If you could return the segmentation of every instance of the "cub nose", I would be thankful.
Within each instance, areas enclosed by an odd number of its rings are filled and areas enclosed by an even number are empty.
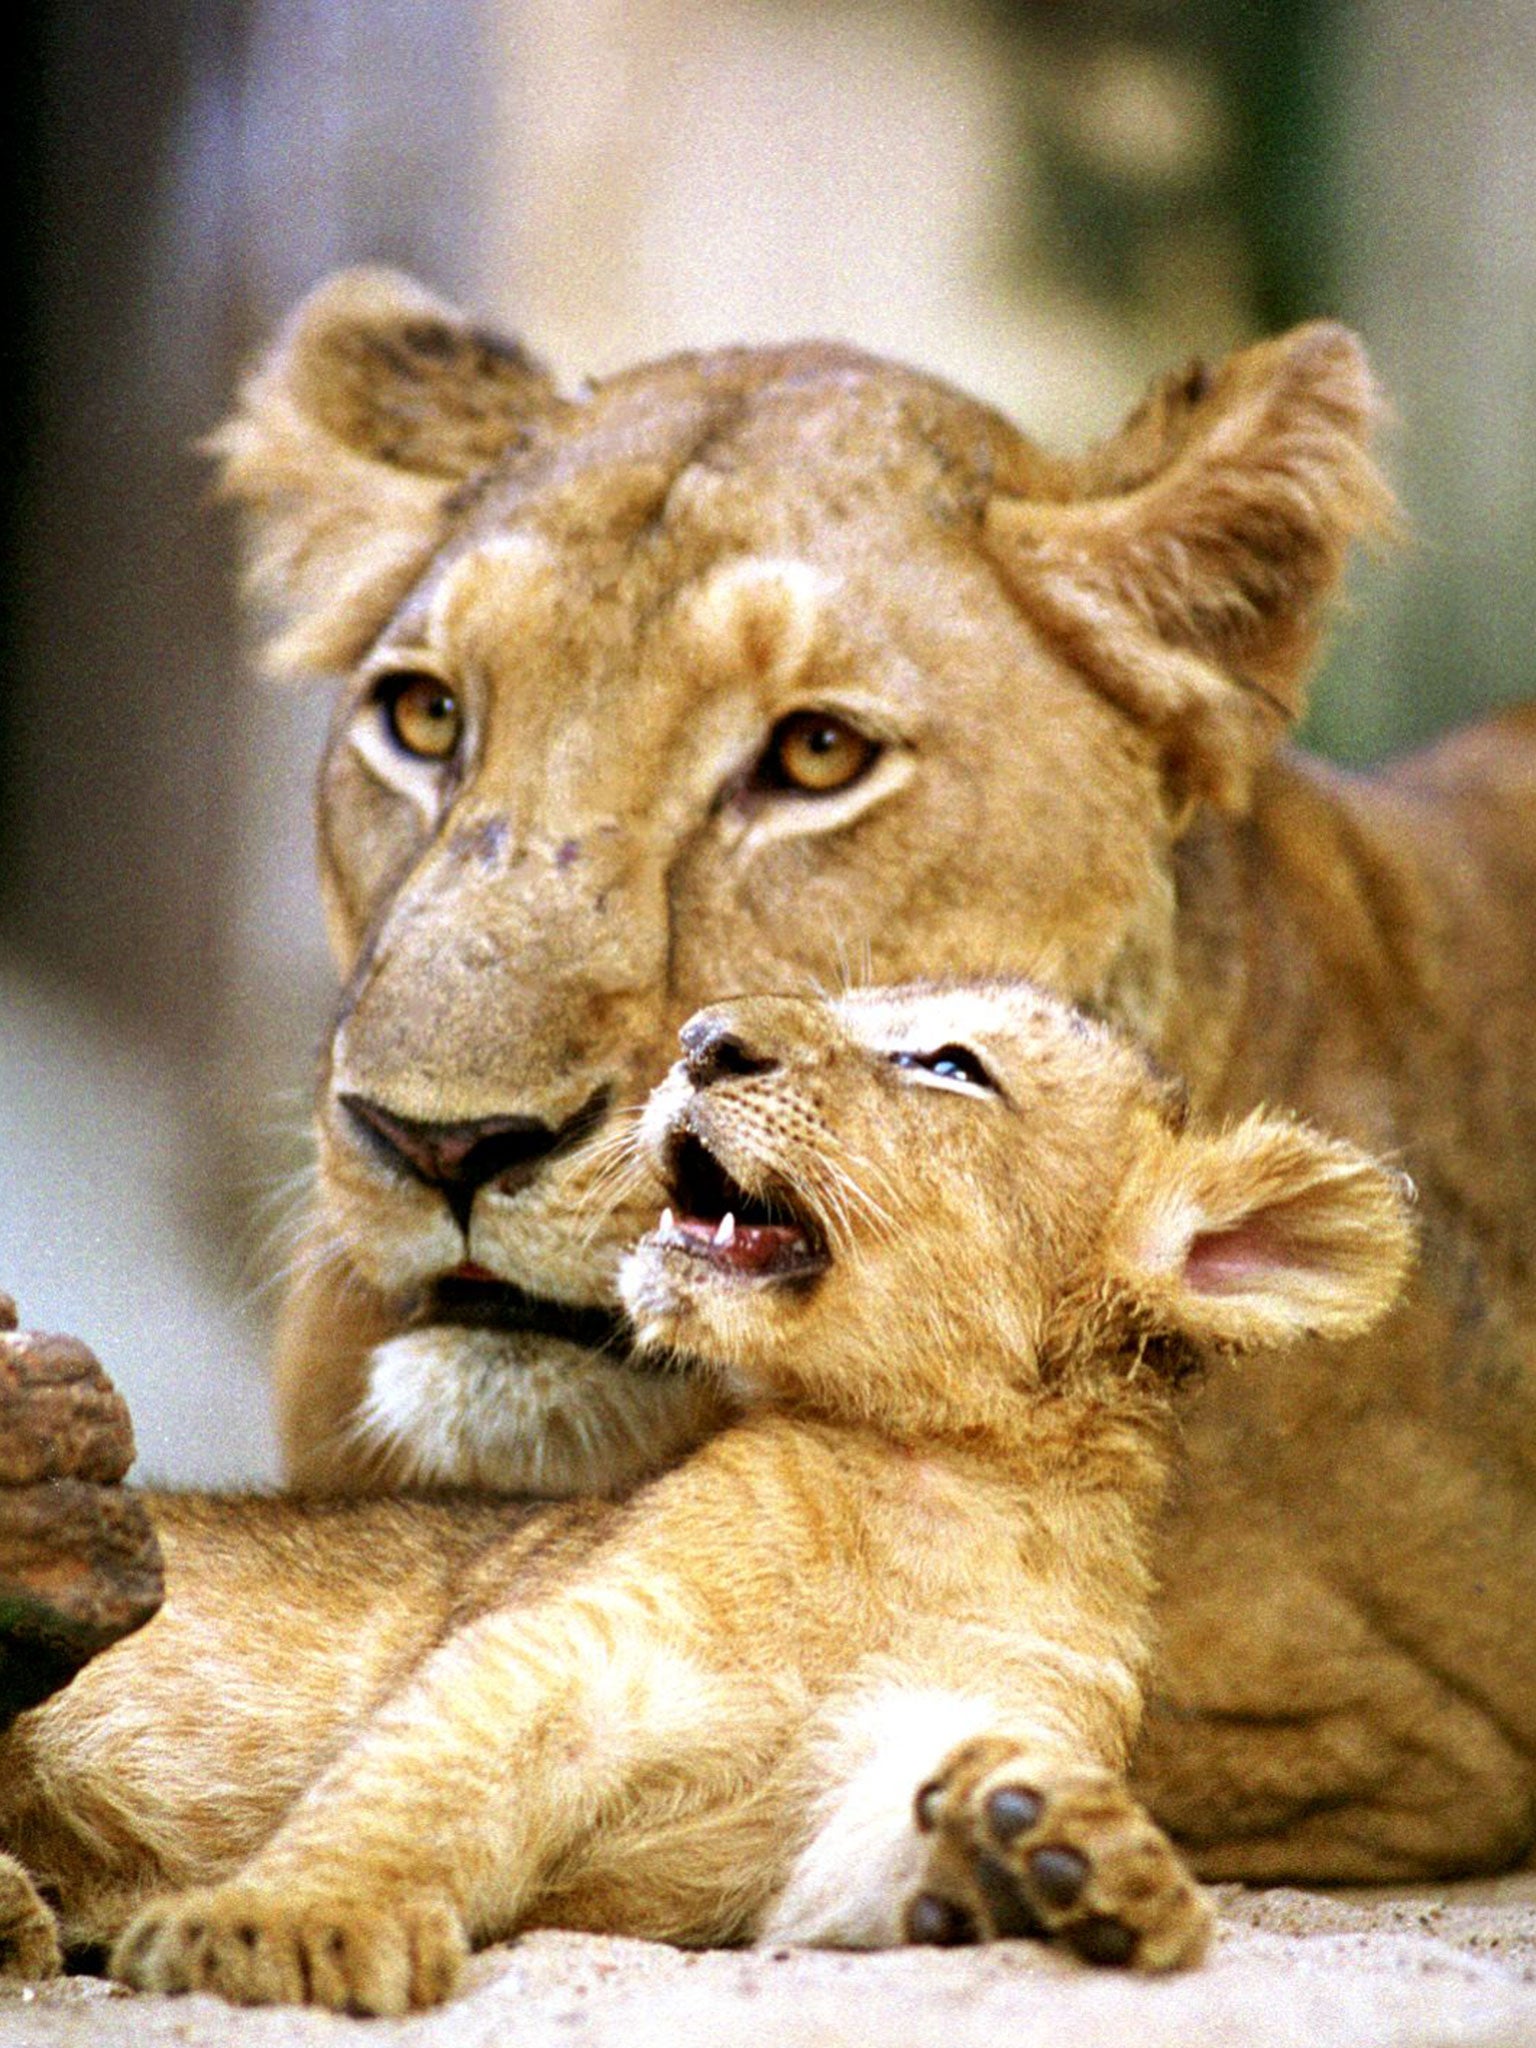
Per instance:
[[[338,1099],[341,1109],[378,1152],[442,1195],[460,1226],[465,1231],[476,1194],[489,1184],[509,1193],[531,1182],[545,1162],[578,1144],[599,1124],[610,1099],[607,1089],[597,1091],[572,1117],[556,1127],[527,1116],[506,1115],[466,1121],[434,1122],[406,1118],[361,1095],[343,1094]]]
[[[755,1050],[738,1027],[719,1015],[707,1013],[690,1021],[680,1033],[685,1069],[694,1086],[702,1089],[726,1077],[755,1075],[772,1071],[780,1062],[775,1056]]]

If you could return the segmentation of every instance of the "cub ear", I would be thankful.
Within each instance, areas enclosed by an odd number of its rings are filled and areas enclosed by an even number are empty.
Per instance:
[[[1361,1331],[1382,1316],[1397,1298],[1412,1258],[1411,1184],[1356,1148],[1297,1123],[1255,1114],[1224,1134],[1174,1134],[1137,1162],[1122,1192],[1112,1232],[1111,1256],[1119,1278],[1152,1326],[1205,1342],[1243,1347],[1289,1341],[1306,1335],[1341,1337]]]
[[[346,668],[360,655],[442,537],[447,504],[456,488],[492,465],[526,434],[533,420],[559,403],[549,379],[517,343],[486,335],[412,279],[381,269],[357,269],[334,275],[301,303],[240,393],[237,410],[207,445],[220,462],[222,491],[246,507],[249,527],[247,582],[255,599],[276,615],[266,654],[269,666],[286,673]]]
[[[1055,642],[1113,699],[1157,733],[1179,792],[1241,809],[1254,767],[1301,710],[1326,607],[1355,536],[1391,525],[1392,497],[1366,449],[1382,409],[1359,342],[1340,325],[1315,323],[1231,356],[1212,373],[1200,365],[1161,382],[1110,441],[1064,469],[1060,502],[998,494],[985,515],[985,543],[1018,599]]]

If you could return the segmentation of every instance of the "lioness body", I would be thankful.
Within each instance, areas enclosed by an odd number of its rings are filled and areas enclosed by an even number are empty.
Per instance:
[[[1053,1933],[1096,1960],[1187,1963],[1205,1946],[1208,1909],[1121,1782],[1140,1706],[1152,1522],[1169,1467],[1174,1388],[1202,1347],[1360,1327],[1393,1299],[1409,1243],[1394,1184],[1360,1154],[1280,1123],[1208,1139],[1170,1125],[1166,1091],[1130,1049],[1030,990],[998,987],[911,996],[740,1001],[689,1026],[687,1058],[647,1112],[652,1163],[680,1205],[628,1260],[625,1293],[643,1341],[728,1400],[739,1418],[621,1506],[156,1501],[171,1590],[164,1613],[0,1739],[0,1841],[57,1901],[69,1941],[110,1940],[149,1892],[204,1887],[149,1907],[118,1945],[117,1968],[142,1986],[395,2011],[446,1995],[465,1947],[537,1921],[704,1942],[754,1935],[899,1940],[917,1888],[931,1931]],[[903,1783],[901,1839],[874,1840],[855,1895],[822,1896],[826,1793],[875,1766],[893,1733],[927,1745],[923,1841]],[[0,1862],[0,1931],[33,1967],[47,1929],[25,1876]],[[952,1259],[962,1237],[994,1277],[978,1294]]]
[[[1536,896],[1536,711],[1520,709],[1376,776],[1353,776],[1282,758],[1258,781],[1252,818],[1217,832],[1234,917],[1220,948],[1234,993],[1222,1059],[1199,1072],[1203,1100],[1226,1113],[1280,1100],[1406,1165],[1419,1191],[1423,1251],[1414,1291],[1390,1322],[1341,1356],[1290,1354],[1270,1377],[1221,1382],[1191,1424],[1188,1469],[1163,1542],[1160,1672],[1138,1771],[1156,1812],[1188,1843],[1208,1876],[1334,1880],[1501,1867],[1528,1854],[1536,1829],[1536,1655],[1522,1619],[1536,1601],[1536,1301],[1528,1250],[1536,1196],[1536,1095],[1526,1037],[1536,1008],[1530,907]]]
[[[1533,717],[1522,712],[1377,777],[1343,777],[1280,751],[1349,542],[1387,506],[1365,450],[1375,402],[1356,344],[1318,326],[1169,382],[1105,445],[1075,462],[1042,454],[989,411],[914,373],[831,347],[726,351],[649,366],[567,399],[531,363],[404,282],[362,273],[321,289],[282,339],[223,437],[229,487],[252,511],[256,587],[282,614],[278,662],[346,675],[321,783],[322,876],[346,990],[319,1094],[320,1186],[285,1318],[279,1392],[293,1477],[312,1491],[426,1484],[620,1495],[719,1422],[701,1388],[633,1371],[613,1312],[617,1259],[645,1216],[604,1178],[604,1139],[664,1067],[680,1019],[722,991],[1016,968],[1126,1024],[1216,1112],[1283,1103],[1400,1160],[1422,1189],[1423,1278],[1384,1334],[1226,1386],[1205,1411],[1163,1545],[1160,1701],[1139,1766],[1154,1803],[1213,1873],[1339,1879],[1496,1867],[1533,1841],[1536,1306],[1529,1262],[1536,1076],[1523,1041],[1536,992]]]

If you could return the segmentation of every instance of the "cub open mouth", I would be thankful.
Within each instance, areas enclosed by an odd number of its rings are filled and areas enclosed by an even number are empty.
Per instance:
[[[748,1191],[731,1176],[695,1134],[679,1134],[666,1158],[666,1178],[670,1202],[657,1233],[661,1243],[704,1261],[722,1273],[749,1278],[802,1279],[822,1272],[831,1260],[821,1229],[787,1194],[777,1189],[765,1196]]]

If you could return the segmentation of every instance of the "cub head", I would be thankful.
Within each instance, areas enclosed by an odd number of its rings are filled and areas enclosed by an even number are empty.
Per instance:
[[[996,982],[861,992],[838,1001],[750,996],[704,1010],[682,1030],[683,1057],[649,1100],[638,1135],[668,1206],[621,1268],[622,1294],[645,1350],[718,1382],[737,1403],[793,1406],[919,1440],[1005,1431],[1027,1396],[1174,1380],[1209,1351],[1351,1334],[1371,1325],[1397,1298],[1412,1250],[1403,1182],[1364,1154],[1295,1122],[1257,1115],[1218,1133],[1190,1127],[1182,1096],[1118,1035],[1027,984]]]
[[[1376,401],[1356,342],[1322,324],[1165,383],[1106,445],[1075,461],[1043,454],[995,413],[928,378],[841,347],[812,344],[685,355],[565,393],[526,355],[402,278],[357,271],[320,288],[282,333],[219,439],[225,485],[248,513],[251,581],[276,669],[333,674],[339,691],[319,788],[320,873],[343,991],[319,1081],[317,1202],[283,1336],[280,1397],[292,1476],[322,1486],[422,1482],[552,1490],[622,1488],[710,1424],[699,1389],[637,1371],[615,1298],[618,1258],[653,1211],[647,1198],[615,1199],[601,1165],[618,1117],[665,1072],[680,1023],[720,992],[988,971],[1025,973],[1121,1022],[1199,1081],[1188,1018],[1220,1014],[1216,1000],[1178,1003],[1177,869],[1210,807],[1242,808],[1255,770],[1299,709],[1319,623],[1351,537],[1386,505],[1364,449]]]

